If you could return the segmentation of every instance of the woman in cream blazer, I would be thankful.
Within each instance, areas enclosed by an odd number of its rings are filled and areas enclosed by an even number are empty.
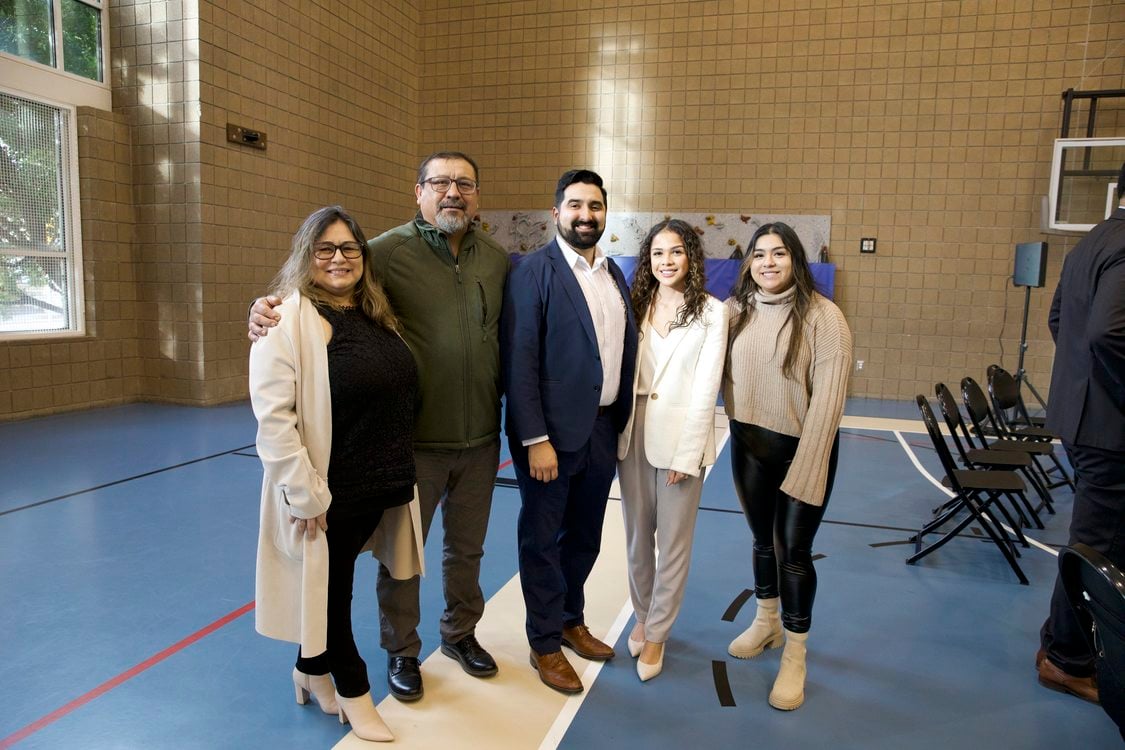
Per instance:
[[[293,678],[298,703],[306,703],[311,693],[325,713],[338,715],[363,739],[382,741],[394,739],[373,705],[365,666],[351,634],[351,578],[357,554],[370,550],[396,578],[408,579],[423,572],[421,521],[414,477],[412,429],[417,377],[412,355],[397,332],[396,321],[368,263],[362,229],[337,205],[312,213],[295,235],[291,253],[273,287],[284,298],[282,319],[271,335],[253,344],[250,355],[250,395],[258,426],[256,445],[264,469],[256,575],[256,629],[264,635],[301,644]],[[353,435],[333,452],[334,418],[338,430],[351,430]],[[340,396],[334,416],[333,393]]]
[[[637,671],[642,682],[658,675],[662,668],[665,641],[680,608],[688,574],[695,523],[706,466],[715,462],[714,415],[726,347],[727,325],[725,306],[705,291],[702,243],[688,223],[673,219],[658,223],[648,232],[639,253],[632,290],[633,309],[641,335],[634,385],[635,401],[630,419],[619,440],[618,459],[629,567],[629,586],[637,623],[628,639],[630,653],[638,658]]]

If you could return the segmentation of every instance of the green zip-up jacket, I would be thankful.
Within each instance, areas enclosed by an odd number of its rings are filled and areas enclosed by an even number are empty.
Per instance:
[[[420,216],[369,241],[370,260],[402,327],[403,336],[415,356],[419,374],[420,410],[415,427],[415,447],[425,449],[459,449],[485,445],[499,437],[501,388],[498,333],[500,310],[510,263],[509,254],[486,234],[470,230],[463,239],[458,257],[455,261],[445,236]]]

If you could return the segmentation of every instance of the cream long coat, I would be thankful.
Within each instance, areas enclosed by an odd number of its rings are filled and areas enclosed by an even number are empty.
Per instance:
[[[644,434],[646,458],[656,468],[673,470],[692,476],[698,476],[703,468],[714,463],[716,456],[714,433],[714,413],[724,363],[727,337],[727,312],[723,303],[709,296],[703,314],[686,327],[672,329],[668,335],[673,345],[662,360],[657,362],[646,408]],[[635,409],[619,438],[618,459],[624,459],[629,452]],[[639,379],[640,367],[638,362],[634,379],[634,393]],[[645,336],[657,335],[650,326],[645,325]],[[648,346],[643,338],[639,346]]]
[[[332,500],[326,480],[331,449],[331,405],[326,342],[320,316],[309,300],[294,292],[277,308],[282,320],[271,333],[251,346],[249,372],[251,401],[258,424],[256,446],[264,468],[256,574],[256,628],[262,635],[301,644],[302,655],[312,657],[326,650],[328,550],[324,533],[311,540],[297,531],[288,517],[313,518],[327,511]],[[417,491],[413,502],[387,511],[365,548],[386,565],[394,578],[407,579],[423,572],[422,537]]]

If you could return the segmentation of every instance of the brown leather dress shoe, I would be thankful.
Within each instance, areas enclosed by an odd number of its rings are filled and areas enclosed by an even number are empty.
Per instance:
[[[583,623],[569,628],[564,628],[562,632],[562,644],[568,647],[580,656],[586,659],[596,661],[607,661],[613,658],[615,653],[612,647],[594,637]]]
[[[574,694],[582,692],[584,688],[577,674],[564,655],[561,650],[540,656],[533,649],[530,653],[530,662],[532,667],[536,669],[542,682],[553,689],[566,694]]]
[[[1044,658],[1038,664],[1038,680],[1041,685],[1050,689],[1073,695],[1084,700],[1100,705],[1098,690],[1095,678],[1091,676],[1085,677],[1078,677],[1070,675],[1057,666],[1048,658]]]

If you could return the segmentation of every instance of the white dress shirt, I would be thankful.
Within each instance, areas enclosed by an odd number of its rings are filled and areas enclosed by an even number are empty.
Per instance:
[[[608,406],[616,401],[619,389],[626,325],[626,308],[624,300],[607,264],[607,258],[602,250],[596,247],[594,262],[592,266],[559,235],[557,242],[568,264],[572,269],[585,297],[593,321],[603,372],[600,406]]]

